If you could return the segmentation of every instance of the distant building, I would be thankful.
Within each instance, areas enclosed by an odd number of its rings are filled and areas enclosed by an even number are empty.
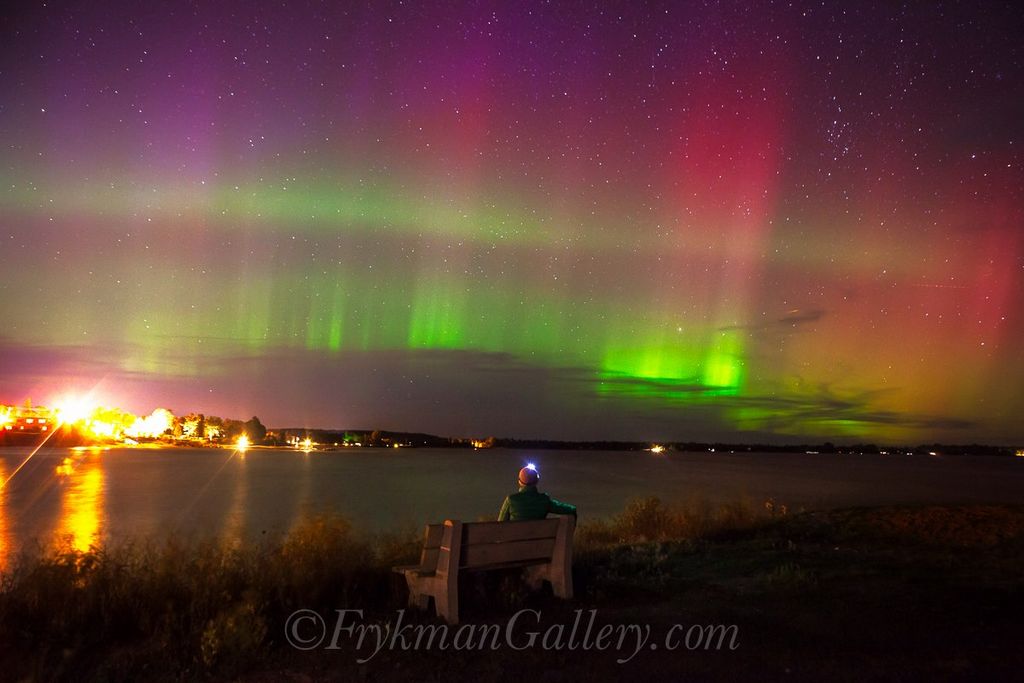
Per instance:
[[[56,415],[53,411],[45,407],[33,407],[30,400],[21,406],[8,406],[0,405],[0,431],[7,435],[45,435],[54,429],[57,423]]]

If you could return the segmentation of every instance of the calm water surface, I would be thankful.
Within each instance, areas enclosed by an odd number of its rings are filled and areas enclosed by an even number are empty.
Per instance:
[[[542,473],[541,488],[557,498],[577,504],[583,517],[616,514],[631,497],[655,495],[669,502],[696,497],[725,502],[746,497],[759,504],[770,496],[794,509],[894,503],[1017,502],[1024,500],[1024,458],[773,454],[650,453],[504,450],[364,449],[309,453],[255,449],[242,456],[225,449],[48,449],[37,452],[12,476],[31,449],[0,448],[0,482],[11,479],[0,491],[0,561],[27,543],[65,541],[82,550],[99,540],[158,535],[170,532],[193,536],[253,536],[287,531],[305,510],[332,510],[346,515],[360,527],[375,530],[413,528],[446,518],[475,519],[496,514],[504,496],[514,490],[516,471],[528,461],[536,462]]]

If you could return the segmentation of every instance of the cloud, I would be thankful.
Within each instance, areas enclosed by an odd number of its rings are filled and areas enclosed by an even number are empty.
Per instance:
[[[936,431],[961,431],[979,427],[977,422],[963,418],[879,409],[876,404],[881,397],[899,391],[891,388],[859,391],[839,395],[825,384],[809,394],[777,394],[771,393],[726,395],[720,388],[705,386],[693,381],[676,382],[630,377],[606,377],[595,380],[612,387],[613,393],[675,405],[677,410],[690,409],[696,404],[719,415],[722,422],[744,430],[752,429],[787,434],[817,432],[826,436],[840,424],[863,430],[866,439],[878,427],[891,427],[909,430]]]
[[[783,316],[769,321],[742,325],[729,325],[718,328],[719,331],[740,330],[756,331],[790,327],[795,328],[810,323],[817,322],[826,316],[826,311],[822,309],[799,310],[795,309]]]

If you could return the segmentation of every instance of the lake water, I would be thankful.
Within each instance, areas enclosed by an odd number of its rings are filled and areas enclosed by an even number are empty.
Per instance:
[[[0,561],[26,543],[63,538],[81,550],[101,539],[159,535],[170,531],[187,535],[239,537],[286,531],[305,510],[329,509],[346,515],[360,527],[375,530],[414,528],[449,517],[472,520],[496,514],[505,495],[515,490],[516,471],[527,462],[535,462],[542,473],[541,488],[560,499],[577,504],[582,518],[615,514],[633,497],[655,495],[668,502],[696,497],[726,502],[746,497],[758,504],[771,497],[793,509],[895,503],[1024,502],[1024,458],[851,455],[614,452],[404,449],[353,449],[310,453],[253,449],[243,456],[226,449],[42,449],[24,463],[30,449],[0,448],[0,482],[10,480],[0,490]]]

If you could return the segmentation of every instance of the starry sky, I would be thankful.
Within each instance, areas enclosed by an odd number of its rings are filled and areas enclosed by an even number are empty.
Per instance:
[[[32,2],[0,12],[0,401],[47,400],[74,390],[143,414],[158,406],[242,418],[257,414],[270,426],[352,427],[537,438],[1021,443],[1024,439],[1024,85],[1022,12],[1009,3],[679,2],[276,2],[114,2]]]

